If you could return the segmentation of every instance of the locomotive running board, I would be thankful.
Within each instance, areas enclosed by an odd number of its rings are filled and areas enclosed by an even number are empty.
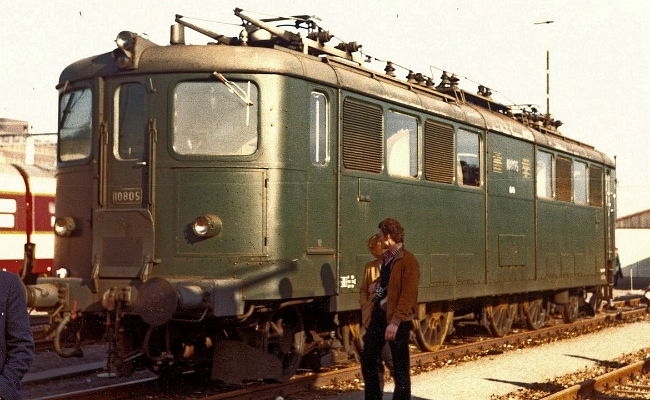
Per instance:
[[[237,341],[227,340],[217,340],[214,347],[213,364],[211,379],[221,381],[226,384],[236,385],[241,383],[246,380],[280,380],[282,372],[282,363],[278,358],[266,352]]]

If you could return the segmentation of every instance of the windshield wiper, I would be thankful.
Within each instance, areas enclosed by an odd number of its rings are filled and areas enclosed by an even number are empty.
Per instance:
[[[235,83],[228,81],[221,73],[214,71],[213,75],[223,82],[228,88],[230,92],[234,94],[242,100],[248,107],[254,104],[250,100],[250,93],[247,93],[242,89]]]
[[[253,104],[250,99],[250,81],[248,81],[248,91],[245,91],[239,87],[236,83],[228,81],[223,75],[214,70],[213,75],[221,81],[228,89],[232,93],[242,100],[247,107],[246,126],[249,127],[250,108]]]

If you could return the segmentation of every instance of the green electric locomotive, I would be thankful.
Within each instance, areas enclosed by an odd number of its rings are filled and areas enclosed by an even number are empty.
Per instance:
[[[400,219],[406,230],[405,246],[420,260],[419,317],[413,321],[414,337],[422,350],[434,350],[442,344],[455,319],[473,319],[496,336],[506,335],[516,320],[533,329],[541,328],[552,311],[561,312],[567,323],[575,320],[581,311],[594,312],[607,292],[614,254],[615,164],[592,147],[561,135],[552,117],[496,103],[485,86],[476,93],[461,90],[454,75],[443,73],[439,80],[410,72],[405,80],[395,77],[393,63],[387,63],[385,73],[365,68],[356,42],[327,45],[333,36],[304,15],[289,18],[295,32],[275,26],[286,19],[255,19],[236,9],[244,29],[238,37],[229,37],[196,26],[177,15],[169,46],[160,46],[128,30],[118,34],[115,50],[72,63],[61,74],[59,84],[59,122],[54,269],[67,271],[67,276],[42,278],[28,289],[29,306],[49,312],[56,325],[55,348],[63,356],[81,355],[81,340],[102,334],[110,342],[110,364],[116,373],[128,373],[140,365],[158,372],[205,369],[215,379],[230,383],[253,379],[286,380],[294,374],[302,360],[324,364],[345,361],[353,355],[359,338],[359,287],[368,255],[365,242],[385,216]],[[186,45],[183,29],[193,29],[215,40],[208,45]]]

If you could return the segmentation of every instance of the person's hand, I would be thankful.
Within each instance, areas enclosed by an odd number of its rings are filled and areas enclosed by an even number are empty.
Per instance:
[[[391,322],[387,327],[385,331],[385,340],[389,341],[393,341],[395,339],[398,328],[398,324],[397,326],[396,324]]]
[[[370,284],[368,288],[368,292],[371,294],[374,294],[376,290],[376,288],[378,284],[378,282],[374,282]]]

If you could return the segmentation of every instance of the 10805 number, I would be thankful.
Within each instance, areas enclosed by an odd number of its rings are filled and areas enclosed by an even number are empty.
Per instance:
[[[112,202],[115,204],[139,204],[142,200],[142,188],[125,188],[123,189],[117,189],[113,191],[112,196]]]

